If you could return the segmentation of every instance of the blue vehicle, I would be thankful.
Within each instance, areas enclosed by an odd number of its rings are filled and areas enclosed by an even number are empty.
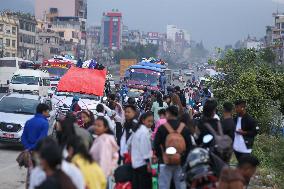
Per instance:
[[[127,80],[127,86],[130,88],[140,89],[144,89],[146,87],[151,90],[159,91],[161,90],[165,90],[166,85],[170,83],[168,82],[171,81],[171,70],[166,68],[168,67],[165,65],[160,64],[151,62],[143,61],[135,65],[129,67],[127,70],[125,75]]]

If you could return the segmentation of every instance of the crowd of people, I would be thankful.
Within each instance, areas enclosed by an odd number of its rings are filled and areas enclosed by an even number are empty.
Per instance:
[[[223,110],[217,111],[218,104],[208,89],[188,87],[182,90],[177,86],[164,95],[159,92],[151,92],[146,89],[143,95],[142,106],[134,99],[129,98],[128,103],[122,106],[121,99],[115,94],[110,94],[106,103],[98,104],[95,112],[81,109],[78,105],[79,99],[74,98],[70,111],[63,117],[57,120],[54,130],[54,135],[48,136],[49,125],[48,127],[49,106],[42,104],[38,105],[35,117],[26,122],[21,140],[29,159],[25,165],[28,169],[27,188],[32,189],[96,189],[117,188],[150,189],[154,188],[167,189],[173,188],[177,189],[198,188],[197,186],[205,186],[199,188],[241,189],[248,185],[259,164],[257,158],[252,155],[253,144],[257,131],[256,121],[246,112],[246,101],[237,99],[234,104],[227,102],[223,104]],[[237,167],[233,168],[229,165],[234,153],[238,163]],[[196,172],[196,166],[202,165],[202,174]],[[78,116],[83,124],[78,125]]]

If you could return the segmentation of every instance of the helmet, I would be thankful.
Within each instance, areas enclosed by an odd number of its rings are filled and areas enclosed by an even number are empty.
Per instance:
[[[192,168],[196,166],[201,164],[205,164],[209,163],[210,158],[209,156],[209,152],[206,150],[202,148],[196,148],[190,152],[187,158],[187,163],[188,163],[190,168]]]
[[[79,101],[79,97],[78,96],[74,96],[73,99],[73,101]]]

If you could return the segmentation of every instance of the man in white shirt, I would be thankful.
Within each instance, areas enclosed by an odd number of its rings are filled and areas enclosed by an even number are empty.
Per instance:
[[[235,119],[236,127],[234,139],[233,147],[237,160],[239,161],[241,157],[247,155],[251,154],[253,145],[254,139],[257,134],[258,128],[254,119],[247,114],[246,109],[246,102],[243,100],[239,100],[235,102],[235,107],[237,115]]]

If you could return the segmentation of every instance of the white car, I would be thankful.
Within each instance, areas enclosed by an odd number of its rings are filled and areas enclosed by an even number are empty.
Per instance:
[[[100,97],[93,95],[81,94],[77,93],[59,92],[55,92],[55,93],[52,97],[52,104],[53,104],[55,108],[67,109],[69,110],[72,104],[73,97],[76,96],[80,99],[79,102],[79,106],[83,109],[87,109],[93,111],[95,111],[97,104],[101,103],[101,97]]]
[[[36,112],[36,108],[39,103],[47,103],[51,108],[51,102],[48,98],[44,98],[37,95],[13,93],[12,93],[2,97],[0,100],[0,142],[5,143],[21,143],[21,138],[26,121],[32,118]],[[49,125],[49,134],[53,133],[52,132],[55,121],[55,111],[51,110],[50,112]]]

